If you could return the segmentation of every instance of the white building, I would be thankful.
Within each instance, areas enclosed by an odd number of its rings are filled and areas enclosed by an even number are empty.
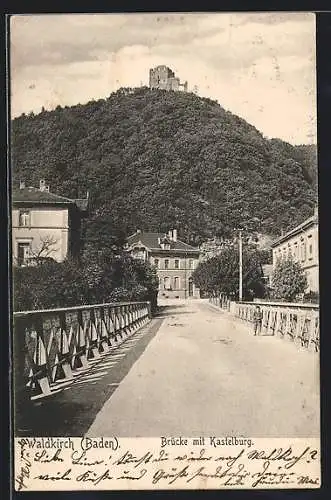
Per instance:
[[[313,216],[304,221],[304,222],[280,237],[271,244],[273,256],[273,268],[275,268],[276,263],[279,258],[291,255],[301,266],[307,276],[308,284],[307,292],[319,292],[319,261],[318,238],[318,212],[316,208]]]
[[[50,258],[61,263],[68,255],[79,256],[81,241],[81,219],[87,215],[89,198],[74,200],[50,193],[45,181],[41,179],[39,189],[34,187],[25,187],[24,183],[20,182],[20,189],[14,189],[12,193],[12,250],[13,264],[20,266],[28,265],[37,258]]]

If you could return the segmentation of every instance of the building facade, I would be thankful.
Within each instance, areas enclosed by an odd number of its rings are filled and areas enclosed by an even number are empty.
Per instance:
[[[193,247],[177,239],[177,230],[175,229],[168,232],[168,234],[160,233],[142,232],[138,230],[136,233],[128,238],[127,246],[127,250],[134,258],[138,258],[148,262],[156,268],[159,281],[159,297],[164,298],[186,298],[193,297],[198,298],[200,295],[200,290],[193,284],[192,274],[198,263],[200,254],[199,249]]]
[[[277,261],[280,257],[285,257],[291,255],[301,266],[307,276],[308,286],[306,293],[319,291],[319,264],[318,229],[318,213],[316,208],[314,215],[296,227],[273,242],[271,246],[273,255],[273,268],[275,268]]]
[[[13,190],[12,195],[12,249],[13,265],[22,266],[33,264],[38,260],[50,258],[61,263],[69,255],[74,257],[79,255],[81,244],[81,219],[87,215],[88,207],[88,198],[74,200],[50,193],[45,181],[41,179],[39,189],[32,187],[25,187],[24,183],[20,183],[20,189]]]
[[[181,83],[179,78],[175,76],[175,73],[171,69],[164,65],[162,65],[154,68],[150,69],[149,76],[149,87],[152,89],[157,89],[179,91],[187,91],[187,82]]]

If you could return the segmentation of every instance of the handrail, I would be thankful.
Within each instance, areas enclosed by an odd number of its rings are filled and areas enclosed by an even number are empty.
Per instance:
[[[307,303],[282,302],[256,301],[243,301],[239,302],[236,302],[239,304],[256,305],[278,307],[283,307],[302,308],[319,309],[319,304]]]
[[[20,311],[14,311],[13,313],[14,317],[18,317],[22,315],[29,315],[38,313],[45,313],[62,312],[69,311],[84,310],[93,308],[97,308],[109,306],[113,306],[115,307],[120,306],[124,306],[134,304],[147,304],[143,301],[138,302],[115,302],[107,303],[91,304],[61,308],[45,309],[36,310]]]
[[[209,301],[213,304],[228,311],[243,321],[253,324],[255,307],[259,304],[262,315],[261,333],[264,335],[278,336],[289,339],[300,346],[316,352],[320,351],[320,329],[319,306],[296,303],[241,302],[232,302],[227,299],[220,300],[218,297],[210,297]]]

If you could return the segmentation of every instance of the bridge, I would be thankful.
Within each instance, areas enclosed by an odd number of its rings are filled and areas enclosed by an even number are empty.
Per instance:
[[[319,306],[261,303],[263,323],[261,336],[253,336],[252,317],[254,303],[233,303],[213,298],[209,300],[168,300],[160,303],[158,311],[153,317],[148,302],[106,304],[60,309],[14,313],[14,359],[16,422],[16,436],[119,436],[123,437],[229,435],[263,437],[319,437]]]

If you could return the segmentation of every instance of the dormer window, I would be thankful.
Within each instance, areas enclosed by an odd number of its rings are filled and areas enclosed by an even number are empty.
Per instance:
[[[164,238],[160,238],[159,243],[160,245],[162,250],[170,250],[171,248],[171,244],[166,235]]]

